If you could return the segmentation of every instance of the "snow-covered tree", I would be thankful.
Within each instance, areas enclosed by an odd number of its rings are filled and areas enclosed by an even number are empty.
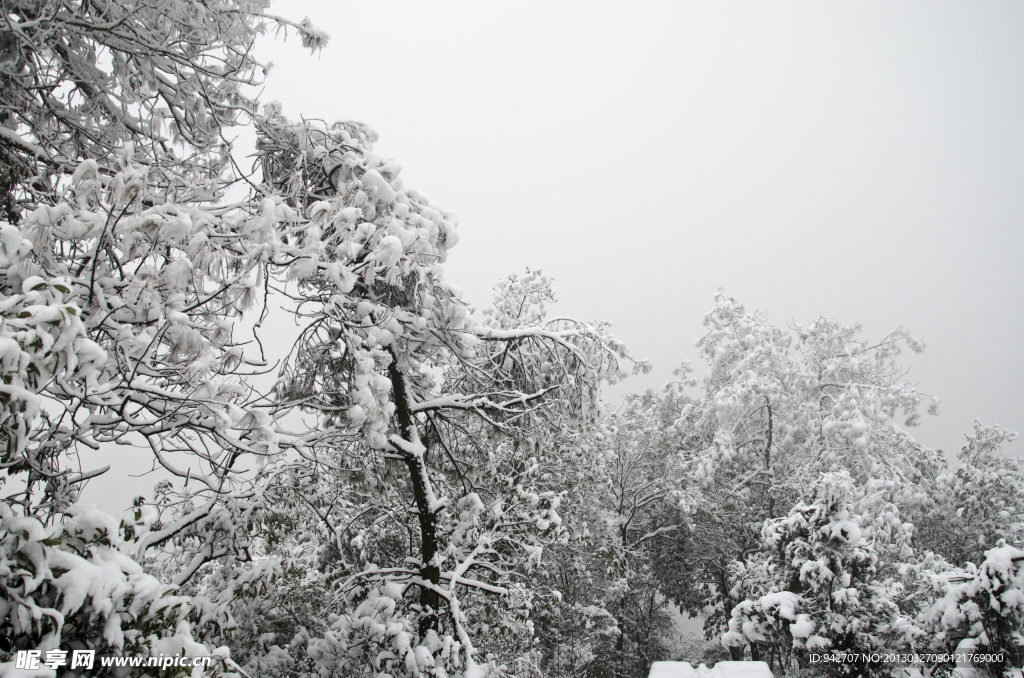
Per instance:
[[[257,426],[259,396],[245,380],[255,358],[245,353],[232,324],[256,298],[256,281],[271,262],[260,227],[274,222],[261,199],[225,202],[225,192],[242,178],[231,164],[224,128],[246,121],[256,108],[246,89],[262,67],[251,55],[252,40],[268,26],[289,23],[264,13],[266,3],[70,2],[6,2],[0,59],[0,197],[2,201],[0,276],[3,355],[0,419],[6,496],[3,506],[11,578],[30,571],[33,579],[5,587],[22,595],[11,611],[8,649],[80,644],[106,651],[153,650],[160,638],[177,638],[178,648],[203,654],[187,623],[199,614],[186,598],[159,598],[168,592],[125,556],[209,526],[209,517],[253,494],[250,481],[234,464],[241,456],[266,457],[270,450]],[[162,525],[151,507],[139,506],[140,522],[119,523],[75,504],[82,482],[106,469],[80,469],[76,449],[112,443],[140,445],[151,449],[155,462],[192,483],[183,521]],[[246,537],[238,530],[229,549],[199,548],[192,569],[221,554],[245,555]],[[307,22],[296,25],[308,47],[321,46],[326,37]]]
[[[6,655],[22,650],[38,650],[47,658],[50,651],[66,652],[57,658],[68,660],[74,650],[93,650],[103,657],[116,655],[134,657],[179,656],[206,657],[212,650],[194,639],[193,626],[200,617],[190,598],[176,594],[173,587],[144,572],[143,567],[125,552],[118,521],[93,507],[77,506],[70,508],[63,523],[47,527],[33,517],[15,514],[6,503],[0,503],[0,583],[4,591],[0,629],[6,642],[3,651]],[[221,659],[213,668],[217,674],[237,667],[229,658],[229,650],[222,646],[211,653]],[[49,678],[56,675],[53,668],[41,664],[38,671],[16,673]],[[2,663],[0,669],[8,676],[13,663]],[[123,667],[118,675],[126,675],[130,669]]]
[[[860,326],[847,326],[823,317],[807,326],[795,325],[790,333],[768,324],[761,313],[750,313],[736,301],[719,294],[715,309],[704,318],[708,333],[697,344],[710,369],[704,379],[705,398],[682,411],[679,424],[691,428],[701,451],[694,460],[696,477],[706,483],[722,473],[732,474],[741,487],[756,486],[771,477],[770,485],[776,488],[789,482],[799,489],[803,472],[813,477],[819,472],[846,469],[858,479],[886,477],[913,479],[921,463],[933,463],[933,457],[891,425],[901,410],[907,427],[917,423],[924,397],[902,377],[906,374],[897,361],[902,344],[919,353],[924,345],[900,328],[876,343],[859,339]],[[931,412],[936,412],[937,400],[932,399]]]
[[[976,666],[995,676],[1014,675],[1023,649],[1021,578],[1024,553],[1002,535],[1016,536],[1012,518],[1022,505],[1016,490],[1015,462],[991,456],[1001,443],[1015,435],[997,427],[977,425],[962,453],[960,466],[923,483],[929,501],[904,503],[905,511],[897,503],[919,490],[901,490],[888,478],[857,482],[848,472],[824,474],[811,492],[783,518],[765,521],[762,535],[766,550],[732,565],[733,596],[741,602],[734,606],[723,643],[736,648],[746,644],[783,668],[805,666],[808,651],[859,653],[890,650],[940,657],[948,653],[982,653],[1003,658],[997,662],[982,662]],[[898,667],[855,663],[821,666],[817,669],[885,674]],[[931,549],[959,555],[969,553],[974,562],[952,564]],[[956,661],[922,666],[927,672],[955,668]],[[973,522],[966,511],[984,512],[995,519]],[[935,524],[948,526],[948,540],[935,535]],[[987,534],[998,545],[978,554]],[[905,521],[912,519],[925,529]]]
[[[1024,549],[1024,464],[1019,460],[1000,454],[1001,445],[1016,438],[1017,434],[1001,427],[985,425],[976,419],[973,433],[967,436],[967,443],[958,454],[957,464],[942,469],[928,485],[929,501],[921,507],[915,520],[918,527],[915,544],[919,550],[931,550],[940,554],[950,562],[962,566],[969,562],[980,563],[985,557],[985,553],[1001,540],[1012,546]]]
[[[486,671],[488,650],[501,659],[508,643],[529,645],[528,611],[537,592],[523,587],[521,576],[540,561],[545,546],[564,538],[558,509],[564,493],[563,450],[579,426],[594,421],[599,381],[617,379],[629,358],[602,326],[545,317],[544,304],[552,299],[549,280],[537,271],[502,282],[484,322],[477,324],[457,291],[442,280],[439,263],[454,240],[454,228],[426,201],[409,197],[392,174],[393,205],[376,201],[382,187],[364,192],[381,163],[364,148],[365,157],[346,150],[349,167],[348,186],[332,201],[313,202],[307,210],[323,219],[304,224],[311,232],[294,239],[310,247],[309,257],[296,257],[293,266],[309,275],[284,292],[301,301],[298,314],[309,319],[277,388],[277,413],[300,408],[317,419],[302,441],[299,461],[264,469],[277,482],[277,500],[263,490],[265,515],[279,513],[279,500],[300,509],[320,531],[320,573],[307,569],[317,582],[331,582],[335,606],[307,624],[306,637],[288,646],[295,663],[311,656],[317,670],[346,676],[368,670],[445,675]],[[277,117],[275,146],[261,139],[261,147],[280,153],[288,134],[330,143],[316,128],[290,126]],[[406,245],[392,234],[403,228],[396,213],[409,225]],[[370,221],[349,222],[349,216],[381,220],[380,230]],[[393,244],[397,241],[395,257],[377,256]],[[277,155],[266,160],[288,168],[287,159]],[[441,223],[426,225],[424,212]],[[288,171],[306,172],[300,161]],[[321,210],[339,210],[328,219]]]
[[[4,25],[0,48],[0,159],[4,168],[0,185],[6,220],[12,222],[43,204],[55,206],[70,174],[85,160],[99,164],[106,186],[118,171],[118,151],[130,142],[134,161],[147,169],[146,188],[138,198],[150,205],[214,201],[232,181],[225,181],[225,166],[231,163],[225,128],[247,123],[256,109],[255,92],[266,69],[251,51],[256,37],[269,29],[297,28],[305,46],[316,49],[325,45],[328,37],[307,20],[297,24],[267,13],[267,0],[235,0],[205,4],[180,0],[75,2],[66,0],[13,0],[4,4]]]
[[[221,671],[245,666],[263,676],[480,676],[503,671],[641,675],[657,652],[670,601],[695,612],[716,605],[710,628],[729,622],[728,643],[791,658],[812,647],[871,649],[888,640],[919,648],[927,637],[1020,653],[1020,558],[1024,501],[1022,469],[994,453],[1012,434],[980,423],[953,470],[894,424],[898,411],[913,426],[925,398],[903,379],[899,350],[922,346],[901,329],[872,344],[858,338],[859,329],[825,319],[784,331],[720,294],[698,347],[709,367],[700,398],[686,395],[689,367],[662,393],[629,398],[621,412],[602,414],[600,388],[648,365],[633,359],[604,323],[549,316],[552,281],[537,270],[503,279],[481,315],[444,276],[444,263],[458,240],[455,218],[401,182],[401,166],[374,154],[375,132],[360,123],[290,122],[278,103],[259,107],[254,88],[267,69],[252,55],[253,40],[266,30],[295,30],[313,51],[328,40],[314,25],[270,15],[265,2],[10,0],[0,38],[0,464],[5,471],[0,537],[6,604],[0,660],[16,649],[92,648],[115,653],[205,653],[223,645]],[[116,444],[143,447],[169,476],[121,522],[76,503],[83,482],[105,470],[79,467],[77,450]],[[248,174],[233,161],[227,131],[250,123],[256,128],[258,165]],[[292,347],[268,344],[270,308],[283,302],[298,325]]]
[[[150,448],[161,465],[203,487],[208,498],[228,492],[236,457],[266,454],[253,411],[259,398],[245,378],[264,357],[247,354],[233,325],[257,297],[257,286],[273,263],[264,232],[283,217],[271,198],[225,202],[226,191],[243,178],[231,165],[225,129],[249,121],[256,108],[249,88],[262,68],[250,52],[254,38],[269,26],[287,27],[288,21],[265,13],[266,2],[230,2],[207,6],[173,0],[162,2],[79,3],[49,0],[5,4],[0,133],[0,153],[7,168],[5,244],[7,253],[0,290],[10,302],[34,304],[17,310],[19,341],[56,360],[49,342],[29,336],[61,326],[80,334],[73,342],[82,364],[94,366],[90,372],[29,374],[45,404],[4,419],[9,441],[1,462],[23,485],[13,497],[26,513],[58,513],[76,497],[78,483],[97,471],[71,469],[67,457],[77,445],[141,444]],[[40,315],[40,302],[18,296],[48,294],[68,305],[65,319]],[[308,47],[320,47],[327,38],[307,21],[296,25]],[[25,401],[15,394],[11,410],[20,413]]]
[[[291,124],[272,106],[260,114],[250,93],[261,65],[251,55],[252,40],[267,27],[289,23],[265,13],[266,3],[68,3],[56,1],[5,7],[1,149],[7,166],[3,225],[5,342],[4,467],[21,478],[16,515],[59,521],[92,471],[76,472],[67,463],[76,445],[143,444],[173,477],[142,510],[156,514],[132,527],[129,541],[139,556],[159,547],[167,553],[158,563],[179,585],[193,582],[204,628],[228,629],[243,619],[239,593],[280,582],[302,559],[274,557],[285,505],[301,505],[326,527],[339,560],[373,532],[367,528],[345,544],[346,527],[362,528],[359,515],[415,517],[414,553],[394,551],[396,567],[384,572],[361,555],[335,593],[326,632],[305,648],[318,670],[347,675],[386,663],[392,671],[479,674],[490,660],[476,655],[470,635],[480,623],[467,615],[477,595],[496,595],[509,615],[529,604],[530,595],[508,577],[540,558],[544,542],[559,538],[558,483],[545,467],[546,445],[596,415],[599,384],[621,377],[630,358],[603,325],[543,317],[550,283],[537,272],[501,288],[491,319],[479,324],[459,291],[444,280],[441,265],[458,238],[452,218],[400,183],[398,166],[372,154],[373,132],[360,124]],[[259,393],[251,377],[270,366],[257,331],[264,316],[244,313],[274,293],[295,298],[305,328],[272,393]],[[262,179],[245,178],[232,163],[224,129],[249,120],[257,123]],[[376,469],[388,472],[371,497],[347,491],[326,501],[340,474],[357,472],[372,486]],[[327,38],[307,21],[295,25],[307,47],[320,47]],[[253,188],[247,199],[227,203],[227,189],[245,179]],[[305,430],[299,410],[317,415]]]
[[[978,662],[977,667],[993,676],[1017,676],[1024,661],[1024,550],[1001,543],[986,552],[978,565],[969,562],[963,567],[949,567],[940,559],[929,558],[909,570],[917,579],[922,595],[919,600],[921,609],[912,625],[907,625],[907,644],[919,651],[945,653],[953,652],[990,655],[993,660]]]
[[[769,550],[733,565],[731,597],[741,601],[732,609],[728,632],[721,639],[726,646],[750,645],[760,657],[784,669],[806,664],[808,652],[871,653],[892,649],[893,629],[900,627],[902,589],[892,560],[883,558],[885,550],[891,553],[909,542],[913,526],[900,522],[898,509],[856,484],[847,472],[824,474],[803,502],[798,503],[785,517],[765,521],[762,537]],[[861,661],[824,666],[841,674],[884,671],[885,665],[871,666]]]
[[[807,326],[794,325],[789,331],[770,325],[762,313],[751,313],[733,299],[719,293],[715,307],[704,319],[708,332],[697,344],[708,366],[702,399],[686,399],[680,395],[684,382],[670,388],[662,398],[678,412],[674,424],[691,476],[687,494],[692,527],[683,557],[677,557],[676,571],[697,571],[701,605],[715,605],[706,628],[723,628],[736,601],[729,596],[732,565],[766,549],[760,533],[765,520],[784,517],[825,473],[847,473],[859,484],[873,483],[875,493],[883,491],[898,506],[920,504],[928,500],[922,482],[936,474],[942,460],[915,441],[893,422],[900,412],[905,426],[916,423],[924,398],[906,380],[897,360],[903,345],[919,352],[923,345],[901,328],[875,343],[858,338],[859,328],[822,318]],[[684,378],[690,367],[685,365],[680,373]]]
[[[652,661],[667,658],[666,636],[670,626],[669,601],[655,575],[653,553],[665,536],[674,534],[685,525],[674,510],[679,500],[680,472],[678,456],[658,418],[656,398],[627,395],[622,408],[605,416],[585,442],[592,453],[583,457],[584,466],[575,475],[564,519],[572,532],[569,541],[555,548],[542,569],[542,579],[560,592],[560,605],[549,613],[538,615],[538,635],[544,655],[544,668],[556,675],[575,675],[581,671],[591,675],[645,676]]]
[[[955,465],[943,469],[928,485],[929,501],[916,507],[912,514],[915,525],[914,544],[919,553],[900,564],[907,593],[904,608],[908,613],[916,613],[903,629],[904,645],[919,651],[938,652],[986,653],[1002,657],[1002,661],[985,663],[977,666],[994,676],[1015,674],[1024,659],[1024,596],[1021,592],[1024,581],[1024,470],[1020,461],[999,454],[1000,446],[1018,435],[998,426],[986,426],[977,420]]]

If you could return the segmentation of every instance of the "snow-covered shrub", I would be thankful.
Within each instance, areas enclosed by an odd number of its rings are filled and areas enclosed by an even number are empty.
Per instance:
[[[783,518],[766,521],[761,534],[768,550],[734,566],[732,596],[743,601],[732,609],[728,632],[721,637],[724,645],[764,644],[763,653],[772,647],[782,655],[805,663],[809,652],[836,652],[865,653],[891,649],[889,631],[900,618],[899,598],[902,590],[896,579],[884,576],[875,543],[886,539],[865,516],[858,513],[858,494],[862,495],[848,473],[830,473],[822,476],[805,502],[799,503]],[[865,669],[864,664],[836,664],[825,667],[842,673]],[[873,666],[873,671],[884,671],[885,666]]]
[[[1003,544],[986,551],[980,566],[969,562],[965,567],[924,569],[917,573],[930,588],[935,601],[923,608],[916,620],[917,647],[924,651],[941,652],[970,652],[998,656],[1000,661],[986,662],[978,665],[993,676],[1010,675],[1024,664],[1024,550]]]

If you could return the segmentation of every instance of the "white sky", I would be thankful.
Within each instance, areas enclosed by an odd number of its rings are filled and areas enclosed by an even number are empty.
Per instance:
[[[876,338],[903,324],[929,345],[924,355],[905,354],[912,381],[943,400],[942,413],[913,432],[926,446],[958,450],[975,417],[1024,432],[1023,288],[1020,262],[1024,240],[1024,3],[1014,2],[552,2],[277,1],[270,10],[299,21],[306,14],[333,39],[319,57],[310,57],[296,38],[259,44],[260,58],[276,62],[262,100],[280,100],[288,116],[364,120],[382,135],[377,151],[404,164],[403,181],[460,216],[461,243],[450,254],[446,276],[482,308],[498,278],[530,265],[555,277],[560,314],[611,321],[616,334],[656,367],[651,376],[626,380],[626,390],[661,386],[681,360],[697,358],[693,342],[703,334],[702,319],[719,287],[780,326],[824,316],[864,324],[866,336]],[[150,494],[152,476],[131,493]]]
[[[617,335],[656,365],[651,376],[625,382],[630,391],[660,386],[680,361],[697,357],[693,346],[718,286],[748,306],[766,311],[774,324],[812,321],[820,315],[865,325],[866,336],[876,338],[902,324],[929,344],[924,355],[905,354],[912,381],[943,400],[942,417],[929,419],[914,433],[927,445],[955,451],[976,417],[1022,431],[1024,296],[1020,264],[1024,237],[1024,4],[1017,2],[433,2],[288,0],[270,9],[300,20],[305,14],[333,36],[320,57],[311,59],[296,39],[260,45],[260,55],[275,62],[263,99],[282,101],[287,115],[362,120],[380,132],[378,151],[404,164],[403,181],[460,216],[461,243],[451,252],[446,277],[483,307],[497,278],[530,265],[556,277],[561,313],[611,321]]]

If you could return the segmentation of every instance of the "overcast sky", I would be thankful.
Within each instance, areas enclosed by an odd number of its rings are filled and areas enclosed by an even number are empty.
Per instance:
[[[694,345],[718,287],[781,326],[825,316],[863,324],[870,339],[903,324],[929,345],[925,354],[904,356],[917,387],[943,399],[942,415],[914,431],[925,445],[958,450],[975,417],[1024,431],[1024,384],[1022,255],[1024,239],[1024,3],[1014,2],[572,2],[336,2],[289,0],[270,9],[297,19],[307,15],[333,38],[319,58],[310,58],[295,40],[260,44],[260,55],[275,62],[263,99],[282,101],[287,115],[366,121],[380,133],[379,152],[404,164],[403,181],[460,216],[461,243],[451,252],[446,277],[483,307],[497,278],[530,265],[556,278],[560,313],[611,321],[617,335],[656,365],[653,375],[625,383],[631,391],[661,385],[681,360],[696,358]]]
[[[1020,261],[1024,251],[1024,5],[1018,2],[554,2],[431,2],[290,0],[273,4],[270,11],[298,20],[307,15],[333,38],[320,57],[310,57],[296,39],[259,44],[261,58],[275,62],[262,99],[282,101],[287,115],[364,121],[381,133],[377,151],[404,164],[403,180],[460,217],[461,243],[450,253],[446,277],[483,308],[497,279],[527,265],[555,277],[560,314],[610,321],[617,336],[656,367],[650,376],[625,381],[626,390],[661,386],[682,359],[696,360],[694,345],[718,287],[781,326],[825,316],[865,326],[865,337],[878,338],[902,324],[929,345],[924,355],[905,354],[910,380],[943,400],[942,413],[912,432],[927,446],[956,451],[975,418],[1024,431],[1024,293]],[[152,475],[127,489],[113,475],[92,482],[86,498],[150,492]],[[124,452],[117,471],[148,466],[149,455]],[[1020,440],[1008,450],[1021,455]]]

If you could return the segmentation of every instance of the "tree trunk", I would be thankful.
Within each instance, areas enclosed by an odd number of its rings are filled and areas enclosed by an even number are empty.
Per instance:
[[[425,458],[406,456],[405,461],[409,472],[420,529],[421,540],[420,577],[437,588],[440,582],[440,569],[435,560],[438,548],[436,528],[437,517],[428,500],[427,475]],[[419,443],[419,438],[412,415],[404,376],[397,367],[397,358],[393,355],[393,360],[389,367],[389,372],[402,439],[412,443]],[[419,629],[421,639],[431,630],[437,630],[440,599],[436,589],[421,586],[420,603],[422,607]]]
[[[718,586],[720,595],[723,602],[723,606],[727,615],[734,605],[727,592],[729,590],[725,574],[725,569],[722,565],[717,568],[719,580]],[[733,661],[742,661],[744,652],[743,646],[729,646],[730,658]]]

